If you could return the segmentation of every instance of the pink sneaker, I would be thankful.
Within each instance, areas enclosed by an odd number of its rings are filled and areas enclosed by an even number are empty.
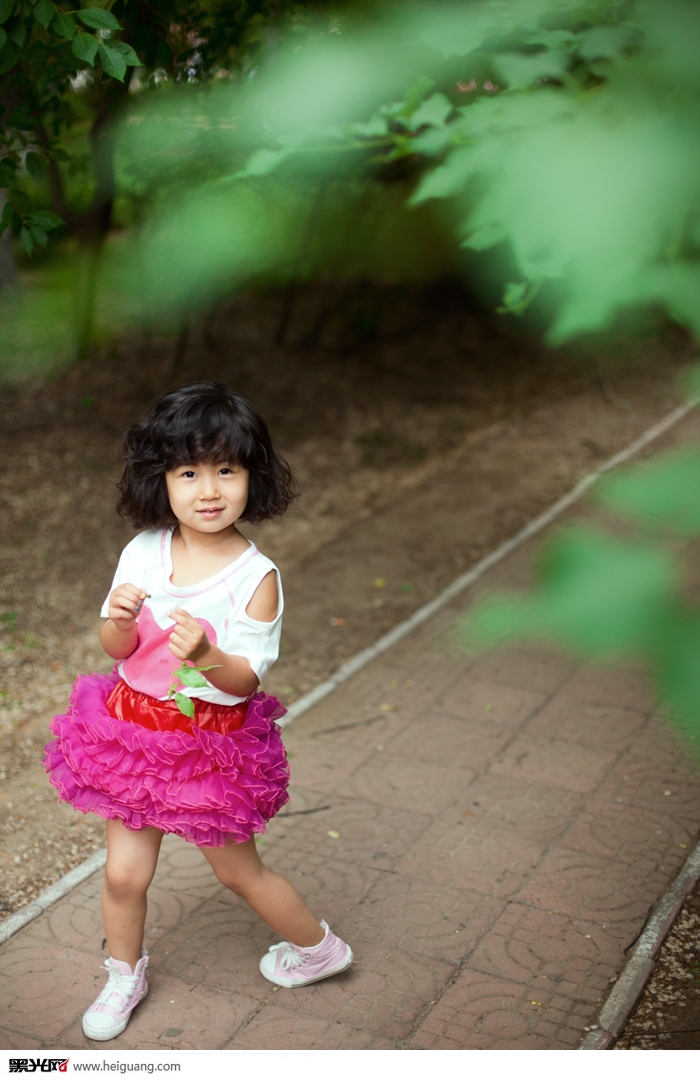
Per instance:
[[[145,974],[149,956],[144,955],[137,964],[134,973],[128,963],[108,958],[104,966],[109,975],[108,981],[102,992],[84,1015],[82,1023],[84,1034],[92,1040],[105,1041],[115,1038],[126,1028],[133,1010],[148,993],[148,984]]]
[[[272,946],[260,961],[260,971],[265,978],[278,985],[287,988],[302,986],[321,980],[341,972],[349,967],[353,959],[353,953],[349,946],[331,932],[326,922],[321,920],[321,925],[325,931],[325,936],[319,944],[313,947],[302,948],[285,941]]]

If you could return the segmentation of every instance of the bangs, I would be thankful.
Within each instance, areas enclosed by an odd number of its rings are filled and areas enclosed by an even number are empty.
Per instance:
[[[229,410],[225,410],[215,404],[206,404],[193,407],[179,417],[176,424],[169,423],[167,430],[162,433],[161,458],[167,471],[185,464],[203,462],[214,464],[220,462],[234,463],[248,468],[255,456],[256,446],[251,432],[233,421]]]

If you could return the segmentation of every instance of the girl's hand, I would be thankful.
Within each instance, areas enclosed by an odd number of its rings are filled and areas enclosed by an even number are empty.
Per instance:
[[[179,608],[168,613],[168,617],[173,619],[176,625],[170,636],[169,649],[174,656],[182,661],[190,660],[196,663],[203,659],[211,649],[211,644],[203,627],[184,610]]]
[[[108,617],[120,631],[128,631],[132,629],[140,612],[143,602],[147,596],[146,592],[129,583],[117,587],[111,594],[109,601]]]

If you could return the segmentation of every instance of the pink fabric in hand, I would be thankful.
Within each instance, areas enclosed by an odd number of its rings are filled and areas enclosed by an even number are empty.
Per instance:
[[[169,638],[176,624],[172,623],[168,628],[162,629],[157,623],[150,609],[145,604],[139,616],[138,631],[138,644],[136,650],[123,662],[122,671],[124,678],[132,688],[155,698],[165,698],[169,692],[174,668],[180,666],[181,662],[169,650]],[[196,618],[196,622],[204,629],[210,642],[215,645],[217,641],[215,629],[204,619]]]

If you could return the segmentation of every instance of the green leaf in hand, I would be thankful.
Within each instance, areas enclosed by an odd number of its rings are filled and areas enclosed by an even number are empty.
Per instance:
[[[202,688],[208,685],[207,681],[200,673],[197,668],[183,664],[181,667],[175,670],[174,675],[183,685],[192,688]]]
[[[195,705],[193,700],[189,697],[182,693],[179,692],[175,694],[175,701],[180,712],[192,719],[195,713]]]

